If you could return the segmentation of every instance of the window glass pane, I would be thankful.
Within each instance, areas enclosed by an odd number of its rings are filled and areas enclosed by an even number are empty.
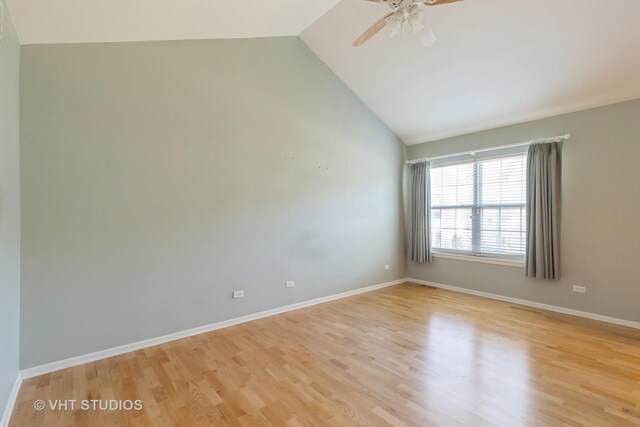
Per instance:
[[[473,184],[468,185],[462,185],[458,186],[458,197],[457,204],[462,205],[473,205]]]
[[[431,225],[432,229],[440,229],[441,227],[441,213],[440,209],[432,209],[431,212]]]
[[[472,230],[457,230],[456,239],[455,244],[456,242],[456,250],[463,251],[472,251]]]
[[[481,203],[487,205],[495,205],[500,204],[501,189],[500,174],[500,163],[494,160],[482,162],[481,199]]]
[[[432,230],[432,248],[442,248],[442,245],[441,240],[442,242],[441,234],[442,234],[440,229],[436,229],[438,230]]]
[[[445,209],[432,209],[432,236],[433,242],[432,244],[434,248],[463,251],[472,251],[472,220],[471,216],[472,208],[447,208]]]
[[[445,209],[441,210],[441,227],[444,228],[455,229],[456,227],[456,210],[454,209]]]
[[[455,238],[455,230],[447,229],[441,229],[440,232],[441,245],[440,248],[445,249],[453,249],[455,248],[454,244]]]
[[[473,163],[464,163],[464,164],[440,167],[431,170],[431,188],[432,206],[436,207],[441,206],[457,206],[464,205],[469,206],[473,204],[474,168]]]
[[[492,158],[488,157],[472,162],[436,167],[431,170],[432,226],[433,248],[482,254],[519,256],[524,254],[526,231],[526,157],[525,153],[506,157]]]
[[[500,214],[499,208],[486,208],[482,210],[481,221],[481,226],[483,230],[498,230],[500,225],[499,222]]]
[[[463,209],[456,209],[456,228],[460,229],[471,230],[472,228],[472,208],[465,208]]]
[[[471,230],[459,230],[441,229],[441,244],[440,248],[444,249],[460,251],[472,251],[471,240]]]
[[[485,160],[478,162],[480,172],[480,192],[479,199],[480,205],[484,205],[525,204],[526,194],[526,155]]]
[[[504,231],[515,231],[520,232],[522,227],[521,214],[521,208],[500,208],[500,229]]]
[[[477,161],[478,175],[478,202],[481,218],[479,222],[479,247],[475,250],[481,253],[508,255],[524,255],[525,223],[524,219],[526,198],[526,154],[514,156]]]
[[[482,230],[481,245],[481,252],[491,254],[518,255],[524,253],[525,233],[497,231],[492,231]]]
[[[432,169],[430,173],[431,183],[431,199],[432,207],[438,206],[442,205],[442,169]]]
[[[512,254],[518,254],[524,252],[524,233],[514,232],[506,232],[502,231],[500,237],[500,242],[499,253]]]
[[[499,246],[499,231],[483,230],[481,232],[481,240],[480,238],[481,244],[480,251],[486,253],[498,253],[497,249]]]

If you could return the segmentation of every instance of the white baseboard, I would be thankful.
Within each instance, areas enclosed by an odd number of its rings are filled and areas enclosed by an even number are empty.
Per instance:
[[[459,287],[448,285],[417,279],[410,278],[406,281],[414,283],[452,291],[462,293],[488,298],[535,308],[580,317],[633,328],[640,329],[640,322],[636,322],[577,310],[530,301],[501,295],[495,294]]]
[[[586,312],[567,308],[549,305],[521,299],[432,282],[411,278],[405,278],[311,300],[285,306],[219,322],[163,336],[115,347],[38,366],[21,370],[17,378],[0,427],[5,427],[4,421],[8,423],[8,408],[13,407],[18,390],[22,380],[119,355],[204,333],[259,319],[318,304],[408,282],[449,290],[541,309],[639,329],[640,323]]]
[[[410,279],[401,279],[311,300],[310,300],[235,318],[163,336],[137,342],[95,352],[21,370],[21,378],[26,379],[87,363],[127,353],[181,339],[247,322],[306,307],[355,295],[403,283]]]
[[[6,404],[4,412],[2,417],[0,421],[0,427],[7,427],[16,402],[17,397],[22,381],[22,375],[18,371],[14,385],[8,400]]]

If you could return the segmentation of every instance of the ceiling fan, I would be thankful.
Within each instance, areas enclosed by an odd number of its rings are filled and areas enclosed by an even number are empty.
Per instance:
[[[409,27],[414,35],[419,36],[423,45],[430,46],[435,42],[435,35],[428,22],[427,23],[423,6],[435,6],[462,1],[462,0],[365,0],[367,1],[386,4],[392,9],[392,12],[384,16],[374,24],[357,39],[354,41],[353,46],[357,47],[363,44],[375,35],[386,26],[389,26],[391,30],[391,37],[396,37],[402,35],[404,28]]]

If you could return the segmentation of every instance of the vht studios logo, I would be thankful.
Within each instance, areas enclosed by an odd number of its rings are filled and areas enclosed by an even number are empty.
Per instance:
[[[58,411],[74,410],[91,411],[140,411],[144,408],[141,400],[50,400],[46,401],[42,400],[36,400],[34,403],[34,408],[39,411],[47,409]]]

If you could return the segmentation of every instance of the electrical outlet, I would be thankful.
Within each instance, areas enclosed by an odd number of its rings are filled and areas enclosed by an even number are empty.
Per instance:
[[[287,288],[291,288],[295,287],[295,281],[286,281],[285,286]]]
[[[586,293],[587,290],[586,287],[582,286],[573,286],[573,291],[579,293]]]
[[[237,299],[244,298],[244,290],[237,290],[239,291],[234,291],[232,297],[234,298],[232,299]]]
[[[385,266],[385,270],[390,270],[390,265],[388,264],[386,265]]]

